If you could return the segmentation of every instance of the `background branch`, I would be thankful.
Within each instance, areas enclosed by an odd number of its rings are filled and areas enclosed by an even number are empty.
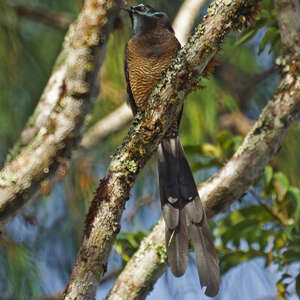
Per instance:
[[[91,149],[113,134],[121,130],[127,124],[132,120],[132,113],[128,105],[125,102],[124,104],[99,121],[86,132],[83,137],[80,146],[83,151]]]
[[[252,127],[254,123],[254,120],[252,120],[246,117],[243,113],[239,112],[235,112],[231,113],[225,114],[220,117],[219,123],[221,128],[225,128],[230,130],[235,133],[245,136],[249,132]]]
[[[199,15],[199,12],[207,2],[207,0],[185,0],[181,6],[173,22],[173,28],[175,32],[175,34],[181,45],[185,45],[187,41],[189,34],[191,31],[195,23],[195,21]]]
[[[63,48],[57,60],[50,78],[35,112],[27,126],[26,130],[32,130],[38,133],[27,139],[31,142],[24,147],[14,160],[7,164],[0,173],[0,221],[2,225],[22,207],[40,187],[41,181],[53,173],[64,159],[69,157],[71,151],[79,136],[80,128],[83,123],[85,115],[89,111],[93,97],[96,93],[95,84],[99,67],[103,60],[105,47],[109,33],[111,29],[112,21],[118,10],[119,1],[107,0],[86,0],[82,10],[77,19],[71,26],[66,36]]]

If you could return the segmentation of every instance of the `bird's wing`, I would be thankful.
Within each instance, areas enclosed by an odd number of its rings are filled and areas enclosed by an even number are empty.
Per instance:
[[[129,75],[128,62],[127,64],[128,56],[128,42],[125,47],[124,62],[124,70],[126,82],[127,88],[127,103],[129,104],[134,115],[137,113],[137,108],[132,92],[130,84]]]

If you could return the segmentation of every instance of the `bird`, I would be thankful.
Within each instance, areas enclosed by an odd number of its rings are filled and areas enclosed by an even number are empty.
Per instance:
[[[189,254],[189,238],[193,241],[199,278],[202,286],[206,286],[205,294],[212,297],[218,294],[219,288],[219,268],[215,249],[204,208],[201,202],[194,179],[179,138],[178,133],[182,113],[182,109],[178,119],[172,123],[157,148],[158,166],[159,188],[163,216],[166,226],[166,246],[169,265],[174,276],[178,277],[183,275],[187,267]],[[126,44],[124,54],[124,68],[127,90],[127,99],[134,115],[144,110],[148,99],[152,91],[162,78],[163,74],[176,57],[181,46],[176,37],[169,18],[165,12],[159,11],[146,4],[140,4],[132,7],[123,7],[129,14],[132,26],[132,35]]]

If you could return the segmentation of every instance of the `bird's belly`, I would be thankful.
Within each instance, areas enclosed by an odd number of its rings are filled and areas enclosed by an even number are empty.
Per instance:
[[[160,81],[162,77],[162,73],[165,69],[159,64],[149,60],[145,59],[136,66],[129,65],[130,71],[129,76],[130,84],[134,100],[138,109],[141,110],[145,104],[145,102],[156,85]]]

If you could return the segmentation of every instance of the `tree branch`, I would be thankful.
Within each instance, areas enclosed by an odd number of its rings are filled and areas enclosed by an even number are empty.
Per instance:
[[[181,6],[177,14],[175,20],[174,18],[173,27],[174,31],[177,38],[182,45],[185,45],[187,41],[189,34],[193,27],[195,23],[196,18],[199,16],[199,12],[207,2],[207,0],[185,0]]]
[[[56,62],[54,69],[35,112],[26,129],[38,132],[29,138],[29,142],[15,159],[5,166],[0,173],[0,221],[2,225],[22,207],[39,188],[42,181],[56,170],[61,161],[68,157],[79,136],[80,128],[83,123],[85,115],[89,111],[95,91],[98,70],[103,60],[105,47],[114,17],[118,11],[120,0],[86,0],[82,10],[77,19],[71,26],[66,36],[63,48]]]
[[[125,103],[119,107],[114,111],[91,127],[84,135],[82,140],[80,144],[81,150],[89,150],[94,147],[108,137],[113,134],[119,131],[132,119],[132,113],[128,105]]]
[[[282,78],[274,95],[245,139],[242,145],[228,163],[210,179],[199,187],[199,192],[201,199],[205,204],[206,212],[209,217],[213,216],[227,208],[232,202],[238,200],[261,173],[264,168],[278,151],[287,132],[295,120],[300,118],[300,64],[299,59],[300,55],[299,46],[300,40],[294,34],[297,30],[297,26],[285,29],[295,31],[289,35],[294,37],[293,42],[298,45],[292,46],[293,51],[289,55],[289,64],[281,66],[282,72]],[[127,264],[117,280],[106,300],[133,299],[144,299],[147,292],[151,290],[155,282],[166,268],[166,257],[164,233],[165,227],[164,223],[161,219],[151,233],[142,242],[139,249]],[[298,11],[293,8],[296,13],[289,17],[295,19],[300,23],[300,18],[297,18]],[[286,32],[281,29],[282,36]]]
[[[282,44],[284,51],[284,55],[289,55],[295,56],[299,60],[300,49],[300,40],[299,36],[300,28],[300,6],[299,1],[295,0],[276,0],[275,5],[277,16],[281,37]]]
[[[222,115],[219,120],[220,127],[228,129],[235,133],[239,134],[243,136],[246,136],[247,134],[251,129],[254,123],[254,121],[247,118],[243,113],[239,112],[233,112],[231,113],[227,113]]]
[[[94,298],[97,287],[106,269],[107,260],[114,240],[120,229],[120,218],[131,188],[139,172],[156,149],[165,132],[176,118],[181,109],[185,96],[199,84],[199,78],[208,63],[218,51],[225,36],[230,30],[240,28],[256,9],[257,1],[253,0],[244,1],[239,0],[228,2],[219,1],[213,2],[208,15],[189,40],[185,47],[180,51],[176,59],[166,73],[163,80],[154,90],[143,113],[137,115],[127,137],[125,139],[121,148],[116,151],[109,166],[106,177],[101,181],[86,218],[86,226],[83,240],[71,278],[64,295],[64,299],[90,299]]]

